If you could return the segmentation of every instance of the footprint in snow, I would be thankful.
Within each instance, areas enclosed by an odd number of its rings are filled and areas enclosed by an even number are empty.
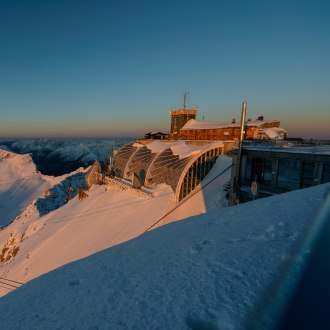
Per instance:
[[[72,286],[76,286],[80,284],[80,280],[78,279],[76,279],[67,283],[69,284],[67,285]]]
[[[194,244],[190,249],[190,253],[193,254],[194,254],[201,251],[202,250],[206,247],[213,244],[213,241],[208,239],[204,239],[204,240],[199,241]]]

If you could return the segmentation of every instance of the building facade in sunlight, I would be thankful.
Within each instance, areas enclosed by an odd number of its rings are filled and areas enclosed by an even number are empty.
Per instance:
[[[234,118],[231,123],[222,123],[212,122],[196,121],[195,119],[191,119],[181,128],[177,138],[188,140],[232,140],[239,139],[240,133],[240,123],[237,123]],[[245,126],[245,140],[258,139],[275,139],[281,140],[287,137],[287,131],[280,127],[280,120],[264,120],[264,116],[260,116],[255,120],[253,121],[249,119]]]

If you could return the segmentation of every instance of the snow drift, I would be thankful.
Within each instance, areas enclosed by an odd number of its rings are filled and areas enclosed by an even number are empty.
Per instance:
[[[261,296],[266,293],[269,285],[279,274],[280,266],[292,258],[291,249],[310,227],[325,193],[330,187],[330,183],[263,199],[229,208],[222,209],[158,228],[135,239],[60,268],[28,283],[0,300],[1,320],[2,329],[55,329],[59,328],[100,329],[122,329],[126,328],[143,329],[149,328],[168,329],[245,329],[247,316],[252,314]],[[140,217],[138,208],[131,218]],[[301,251],[303,259],[307,251]]]

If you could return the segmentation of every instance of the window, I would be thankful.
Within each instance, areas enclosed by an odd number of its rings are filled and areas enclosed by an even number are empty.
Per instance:
[[[271,185],[272,179],[272,160],[270,159],[265,159],[264,162],[263,170],[262,183],[266,185]]]
[[[305,161],[302,165],[302,177],[301,188],[310,187],[314,185],[314,178],[315,168],[315,164],[311,163],[307,163]]]
[[[301,162],[297,160],[292,160],[280,159],[279,162],[278,170],[277,183],[277,187],[282,189],[289,190],[299,189],[300,187],[301,164]]]
[[[320,182],[325,183],[330,182],[330,164],[324,164],[323,167],[322,181]]]
[[[219,148],[208,151],[201,156],[197,159],[196,159],[192,166],[190,167],[185,176],[180,189],[179,197],[179,201],[188,195],[204,178],[210,171],[214,165],[218,156],[220,152]]]

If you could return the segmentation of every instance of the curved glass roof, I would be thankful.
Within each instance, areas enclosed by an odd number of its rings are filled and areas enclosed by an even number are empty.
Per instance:
[[[211,169],[218,155],[223,153],[223,143],[219,141],[214,141],[210,143],[189,144],[183,141],[166,142],[155,141],[145,144],[136,142],[125,145],[118,151],[114,157],[114,167],[117,176],[125,179],[132,180],[134,173],[139,177],[141,184],[147,187],[151,187],[163,183],[170,185],[175,193],[176,200],[179,201],[192,191],[196,186],[207,174]]]

